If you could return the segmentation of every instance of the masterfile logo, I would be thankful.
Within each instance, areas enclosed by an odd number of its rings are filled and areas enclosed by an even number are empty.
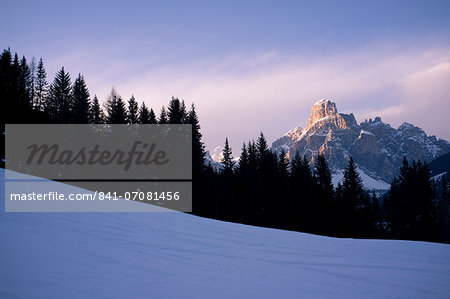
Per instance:
[[[156,143],[149,144],[141,141],[135,141],[132,146],[130,151],[126,152],[119,150],[112,151],[107,149],[101,149],[101,146],[97,144],[91,149],[87,149],[83,147],[77,152],[70,150],[61,150],[58,144],[49,145],[47,144],[32,144],[26,148],[31,150],[26,163],[28,165],[35,163],[39,164],[46,163],[53,165],[57,164],[62,165],[69,165],[73,164],[82,165],[105,165],[115,163],[118,165],[123,165],[125,171],[128,171],[133,164],[138,165],[162,165],[167,163],[171,160],[166,157],[166,152],[163,150],[158,150]]]
[[[180,211],[192,211],[192,125],[37,125],[12,125],[6,124],[5,166],[6,172],[5,180],[7,193],[12,196],[5,196],[12,199],[5,203],[7,211],[91,211],[94,204],[87,204],[94,201],[111,202],[110,204],[97,204],[94,211],[122,211],[115,202],[122,199],[145,202]],[[92,191],[95,196],[79,196],[66,188],[56,200],[52,197],[39,196],[39,194],[51,194],[57,186],[54,181]],[[79,201],[75,199],[90,197],[90,201]],[[29,192],[23,192],[27,187]],[[71,202],[70,205],[63,202]]]

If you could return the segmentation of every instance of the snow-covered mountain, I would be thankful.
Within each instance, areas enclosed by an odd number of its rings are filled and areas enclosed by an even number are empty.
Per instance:
[[[216,146],[210,153],[209,151],[211,159],[216,162],[220,163],[220,162],[223,157],[223,147],[221,146]]]
[[[223,146],[216,146],[212,151],[212,152],[207,151],[207,158],[209,154],[209,158],[208,159],[212,160],[218,163],[219,163],[222,161],[223,157]],[[233,156],[233,161],[235,161],[235,162],[239,161],[239,155],[235,155],[237,156]]]
[[[408,123],[403,123],[397,130],[377,117],[358,124],[353,114],[338,113],[335,103],[329,100],[323,99],[312,105],[308,121],[304,128],[298,127],[293,129],[272,143],[272,149],[279,153],[283,148],[291,158],[297,150],[301,155],[305,155],[310,162],[314,163],[314,158],[319,152],[324,154],[334,175],[338,177],[347,164],[349,158],[353,157],[363,177],[365,186],[370,189],[377,189],[382,186],[389,186],[386,182],[390,182],[397,172],[405,155],[409,160],[418,159],[428,162],[450,151],[450,144],[447,140],[438,139],[434,136],[429,136],[420,128]]]
[[[5,213],[5,195],[4,184],[0,186],[0,298],[244,298],[448,298],[450,291],[450,245],[425,242],[340,239],[295,232],[256,227],[207,219],[177,212],[155,213]],[[23,192],[35,192],[34,185],[23,184]],[[61,189],[60,183],[53,182],[55,191]],[[0,179],[4,181],[4,170],[0,168]],[[74,192],[80,192],[78,188],[73,187]],[[127,202],[132,205],[144,203]]]
[[[221,162],[223,158],[223,147],[221,146],[217,146],[211,151],[213,152],[207,151],[206,152],[205,159],[205,163],[210,165],[214,170],[218,171],[220,170],[222,166]],[[233,161],[235,162],[235,166],[239,165],[238,164],[239,159],[239,155],[233,157]]]

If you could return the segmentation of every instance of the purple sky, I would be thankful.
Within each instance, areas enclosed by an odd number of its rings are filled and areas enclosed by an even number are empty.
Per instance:
[[[0,16],[0,46],[27,56],[42,57],[48,73],[48,81],[52,81],[55,71],[64,65],[73,78],[80,72],[84,74],[91,93],[104,100],[113,85],[125,100],[132,95],[159,111],[174,95],[197,105],[207,149],[222,145],[227,135],[236,155],[243,141],[256,138],[262,130],[270,142],[294,127],[305,126],[311,105],[322,97],[336,101],[339,112],[354,113],[358,121],[378,116],[395,127],[406,121],[422,127],[427,133],[450,140],[450,17],[450,1],[317,1],[313,4],[300,1],[263,2],[259,1],[147,2],[139,1],[3,1]]]

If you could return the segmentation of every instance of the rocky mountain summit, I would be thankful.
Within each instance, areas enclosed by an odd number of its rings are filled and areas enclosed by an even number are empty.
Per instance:
[[[312,106],[306,127],[302,128],[298,127],[290,131],[272,143],[272,149],[278,153],[284,148],[290,158],[298,151],[300,155],[305,155],[312,164],[318,153],[324,154],[332,171],[336,174],[341,172],[346,166],[349,158],[353,157],[360,170],[372,178],[389,182],[398,172],[404,156],[409,160],[416,159],[428,162],[450,151],[450,143],[442,139],[438,139],[434,136],[429,136],[420,128],[406,122],[396,129],[384,122],[378,116],[374,120],[370,119],[358,124],[353,114],[338,113],[335,103],[329,100],[322,99]]]

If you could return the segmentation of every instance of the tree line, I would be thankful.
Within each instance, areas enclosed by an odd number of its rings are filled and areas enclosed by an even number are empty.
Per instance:
[[[379,212],[379,200],[374,194],[370,194],[363,189],[362,181],[351,157],[345,171],[343,180],[335,190],[333,186],[331,172],[323,155],[319,154],[315,157],[314,165],[310,165],[305,156],[300,156],[298,152],[289,160],[284,149],[278,155],[269,148],[262,132],[256,141],[251,141],[242,145],[239,162],[235,166],[232,157],[232,151],[226,139],[221,163],[222,167],[216,175],[216,184],[215,189],[223,190],[209,208],[209,217],[263,226],[329,235],[347,237],[374,237],[381,236],[381,231],[382,216]]]
[[[289,158],[283,149],[278,155],[269,149],[265,136],[261,132],[258,140],[242,144],[239,162],[234,162],[232,150],[227,139],[223,150],[220,169],[213,174],[213,184],[208,185],[214,190],[220,190],[208,205],[203,213],[213,218],[256,225],[341,237],[370,238],[384,238],[450,242],[450,219],[449,176],[443,175],[439,180],[433,180],[430,176],[430,171],[426,163],[413,160],[410,164],[405,157],[398,177],[393,178],[390,190],[379,198],[374,191],[370,192],[364,189],[362,179],[352,158],[350,157],[342,179],[334,189],[332,175],[325,158],[321,153],[315,156],[313,166],[297,152],[294,156]]]
[[[102,106],[96,94],[92,99],[83,75],[79,74],[72,84],[71,75],[62,67],[56,73],[52,83],[47,83],[47,74],[41,57],[37,65],[33,58],[29,64],[24,56],[20,59],[16,52],[13,56],[10,49],[5,49],[0,56],[0,96],[5,108],[4,113],[5,122],[1,131],[5,132],[5,123],[12,124],[16,123],[87,124],[192,124],[192,174],[194,183],[193,188],[194,197],[198,198],[206,196],[200,187],[205,176],[205,151],[199,122],[194,103],[188,108],[183,100],[172,97],[167,106],[161,107],[158,117],[153,109],[149,107],[143,102],[139,105],[133,94],[126,102],[114,88],[109,92]],[[198,199],[192,203],[194,211],[201,209],[197,206],[203,201]],[[2,157],[4,157],[5,135],[3,133],[2,144]],[[1,166],[4,167],[4,159]]]
[[[193,128],[193,213],[200,216],[241,223],[342,237],[411,239],[449,242],[449,184],[446,175],[438,183],[431,180],[427,165],[419,161],[404,161],[398,177],[394,179],[388,194],[380,198],[364,189],[354,161],[350,158],[342,180],[335,189],[332,182],[332,176],[324,156],[320,154],[316,156],[312,165],[298,153],[289,158],[283,150],[278,156],[270,149],[263,133],[256,140],[243,143],[238,161],[234,161],[231,146],[226,138],[220,170],[215,170],[205,159],[205,150],[199,120],[193,103],[188,109],[184,101],[172,96],[166,107],[161,108],[158,115],[142,101],[140,105],[133,95],[126,102],[113,87],[102,105],[95,94],[92,98],[82,73],[72,82],[70,74],[62,67],[56,74],[52,83],[48,83],[42,57],[37,63],[33,58],[29,64],[25,57],[20,58],[7,49],[0,55],[0,95],[5,108],[5,123],[148,124],[191,124]]]
[[[108,123],[113,124],[153,124],[188,123],[195,109],[192,105],[189,110],[183,101],[173,98],[167,109],[163,105],[158,118],[152,108],[148,108],[143,101],[140,106],[134,96],[126,102],[113,87],[102,107],[97,96],[91,97],[83,75],[79,74],[73,82],[69,73],[62,67],[57,72],[51,84],[47,82],[47,76],[42,57],[37,64],[33,58],[29,64],[24,56],[20,60],[16,52],[13,58],[10,49],[3,51],[0,57],[0,68],[1,92],[8,111],[16,111],[21,113],[6,114],[6,119],[9,123],[45,120],[51,123],[96,124]]]

